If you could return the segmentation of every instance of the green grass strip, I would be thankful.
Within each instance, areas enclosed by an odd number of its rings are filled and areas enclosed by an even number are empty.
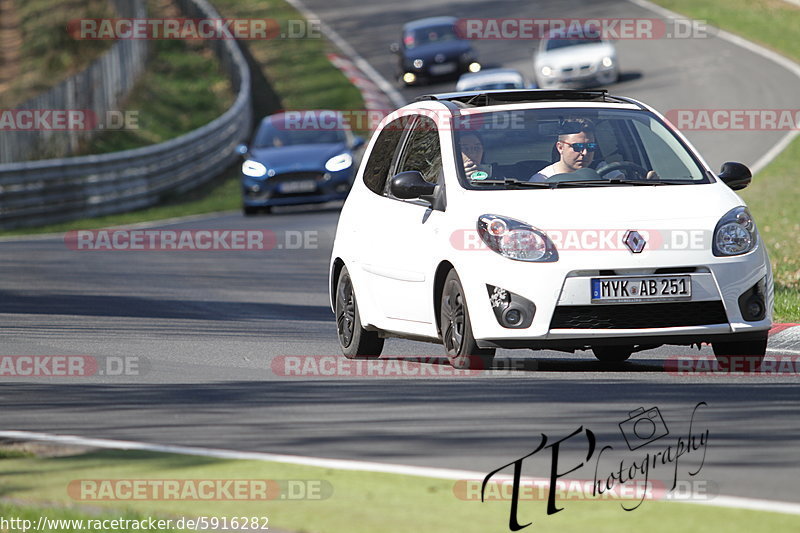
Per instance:
[[[80,513],[83,505],[107,516],[123,513],[140,516],[208,516],[267,516],[271,527],[283,530],[325,533],[406,533],[410,531],[476,533],[508,531],[509,501],[486,502],[458,497],[454,492],[454,481],[413,476],[340,470],[269,462],[229,460],[146,452],[101,451],[80,455],[58,458],[8,459],[0,461],[0,496],[29,503],[33,514],[50,512],[46,507],[72,506]],[[529,531],[564,533],[642,531],[651,533],[704,530],[713,523],[716,530],[732,533],[758,531],[790,531],[797,522],[797,516],[669,502],[647,501],[634,511],[625,512],[618,501],[567,499],[558,502],[563,511],[550,516],[546,515],[546,501],[522,500],[518,512],[521,523],[534,522]],[[116,480],[121,479],[304,480],[303,487],[329,487],[310,498],[257,501],[83,501],[69,496],[68,487],[84,480]]]

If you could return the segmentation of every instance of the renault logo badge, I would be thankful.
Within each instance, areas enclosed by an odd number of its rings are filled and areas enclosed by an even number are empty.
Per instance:
[[[623,239],[624,244],[629,248],[632,253],[641,253],[645,246],[646,242],[644,238],[637,231],[633,230],[628,230]]]

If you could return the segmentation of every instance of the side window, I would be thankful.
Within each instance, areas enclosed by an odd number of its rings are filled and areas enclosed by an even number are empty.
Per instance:
[[[425,180],[435,184],[442,169],[442,161],[438,130],[435,122],[430,117],[420,116],[415,122],[396,170],[397,173],[415,170],[421,172]]]
[[[364,183],[374,193],[382,195],[398,145],[403,136],[404,130],[410,121],[404,116],[391,122],[384,127],[374,145],[366,164],[363,176]]]

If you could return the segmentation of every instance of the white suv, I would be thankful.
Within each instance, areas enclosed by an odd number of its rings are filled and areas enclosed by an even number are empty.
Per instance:
[[[330,264],[330,296],[345,357],[378,357],[387,336],[443,343],[452,365],[462,368],[475,363],[490,365],[496,348],[525,348],[570,351],[591,349],[601,361],[623,361],[634,352],[665,344],[688,345],[710,342],[723,368],[735,356],[762,362],[772,317],[773,287],[769,258],[748,209],[735,191],[748,185],[752,175],[744,165],[727,162],[717,177],[688,141],[653,109],[637,101],[596,91],[518,90],[427,95],[385,117],[374,134],[340,216]]]

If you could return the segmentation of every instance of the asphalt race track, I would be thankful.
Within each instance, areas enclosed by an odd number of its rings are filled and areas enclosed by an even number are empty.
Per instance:
[[[618,425],[637,407],[659,407],[670,433],[662,442],[687,434],[693,408],[701,401],[693,429],[709,429],[707,455],[699,477],[713,484],[721,494],[799,502],[797,445],[800,435],[797,371],[750,376],[678,375],[668,370],[675,355],[711,355],[710,349],[661,348],[634,355],[629,363],[603,366],[589,353],[499,351],[501,363],[514,366],[468,376],[454,375],[441,357],[442,346],[389,339],[384,352],[390,360],[422,356],[439,358],[425,363],[426,377],[380,378],[285,376],[287,356],[339,356],[335,325],[326,294],[328,260],[338,214],[337,205],[322,209],[283,209],[273,215],[249,218],[233,213],[173,223],[167,229],[260,230],[274,233],[280,248],[262,251],[78,251],[69,249],[62,236],[0,241],[0,355],[81,355],[136,364],[126,375],[102,375],[66,378],[0,378],[0,428],[162,443],[490,471],[534,450],[542,432],[557,440],[582,426],[596,433],[599,441],[625,446]],[[800,80],[773,63],[718,38],[661,42],[618,42],[624,76],[613,92],[640,98],[663,111],[680,108],[794,108]],[[557,16],[652,17],[651,13],[627,2],[566,1],[534,4],[507,1],[457,2],[418,0],[369,6],[350,0],[306,2],[387,78],[394,72],[388,48],[404,20],[439,14],[478,17],[553,17]],[[751,165],[782,136],[763,132],[719,132],[688,135],[713,167],[730,158]],[[530,42],[478,42],[483,62],[518,67],[530,76]],[[770,345],[770,356],[800,356],[800,337],[788,330],[775,334]],[[700,465],[698,454],[688,454],[677,471],[684,479]],[[451,89],[452,84],[402,90],[406,96]],[[533,462],[525,474],[547,476],[546,462]],[[566,448],[577,457],[582,452],[578,442]],[[298,235],[306,239],[307,246],[297,247]]]

